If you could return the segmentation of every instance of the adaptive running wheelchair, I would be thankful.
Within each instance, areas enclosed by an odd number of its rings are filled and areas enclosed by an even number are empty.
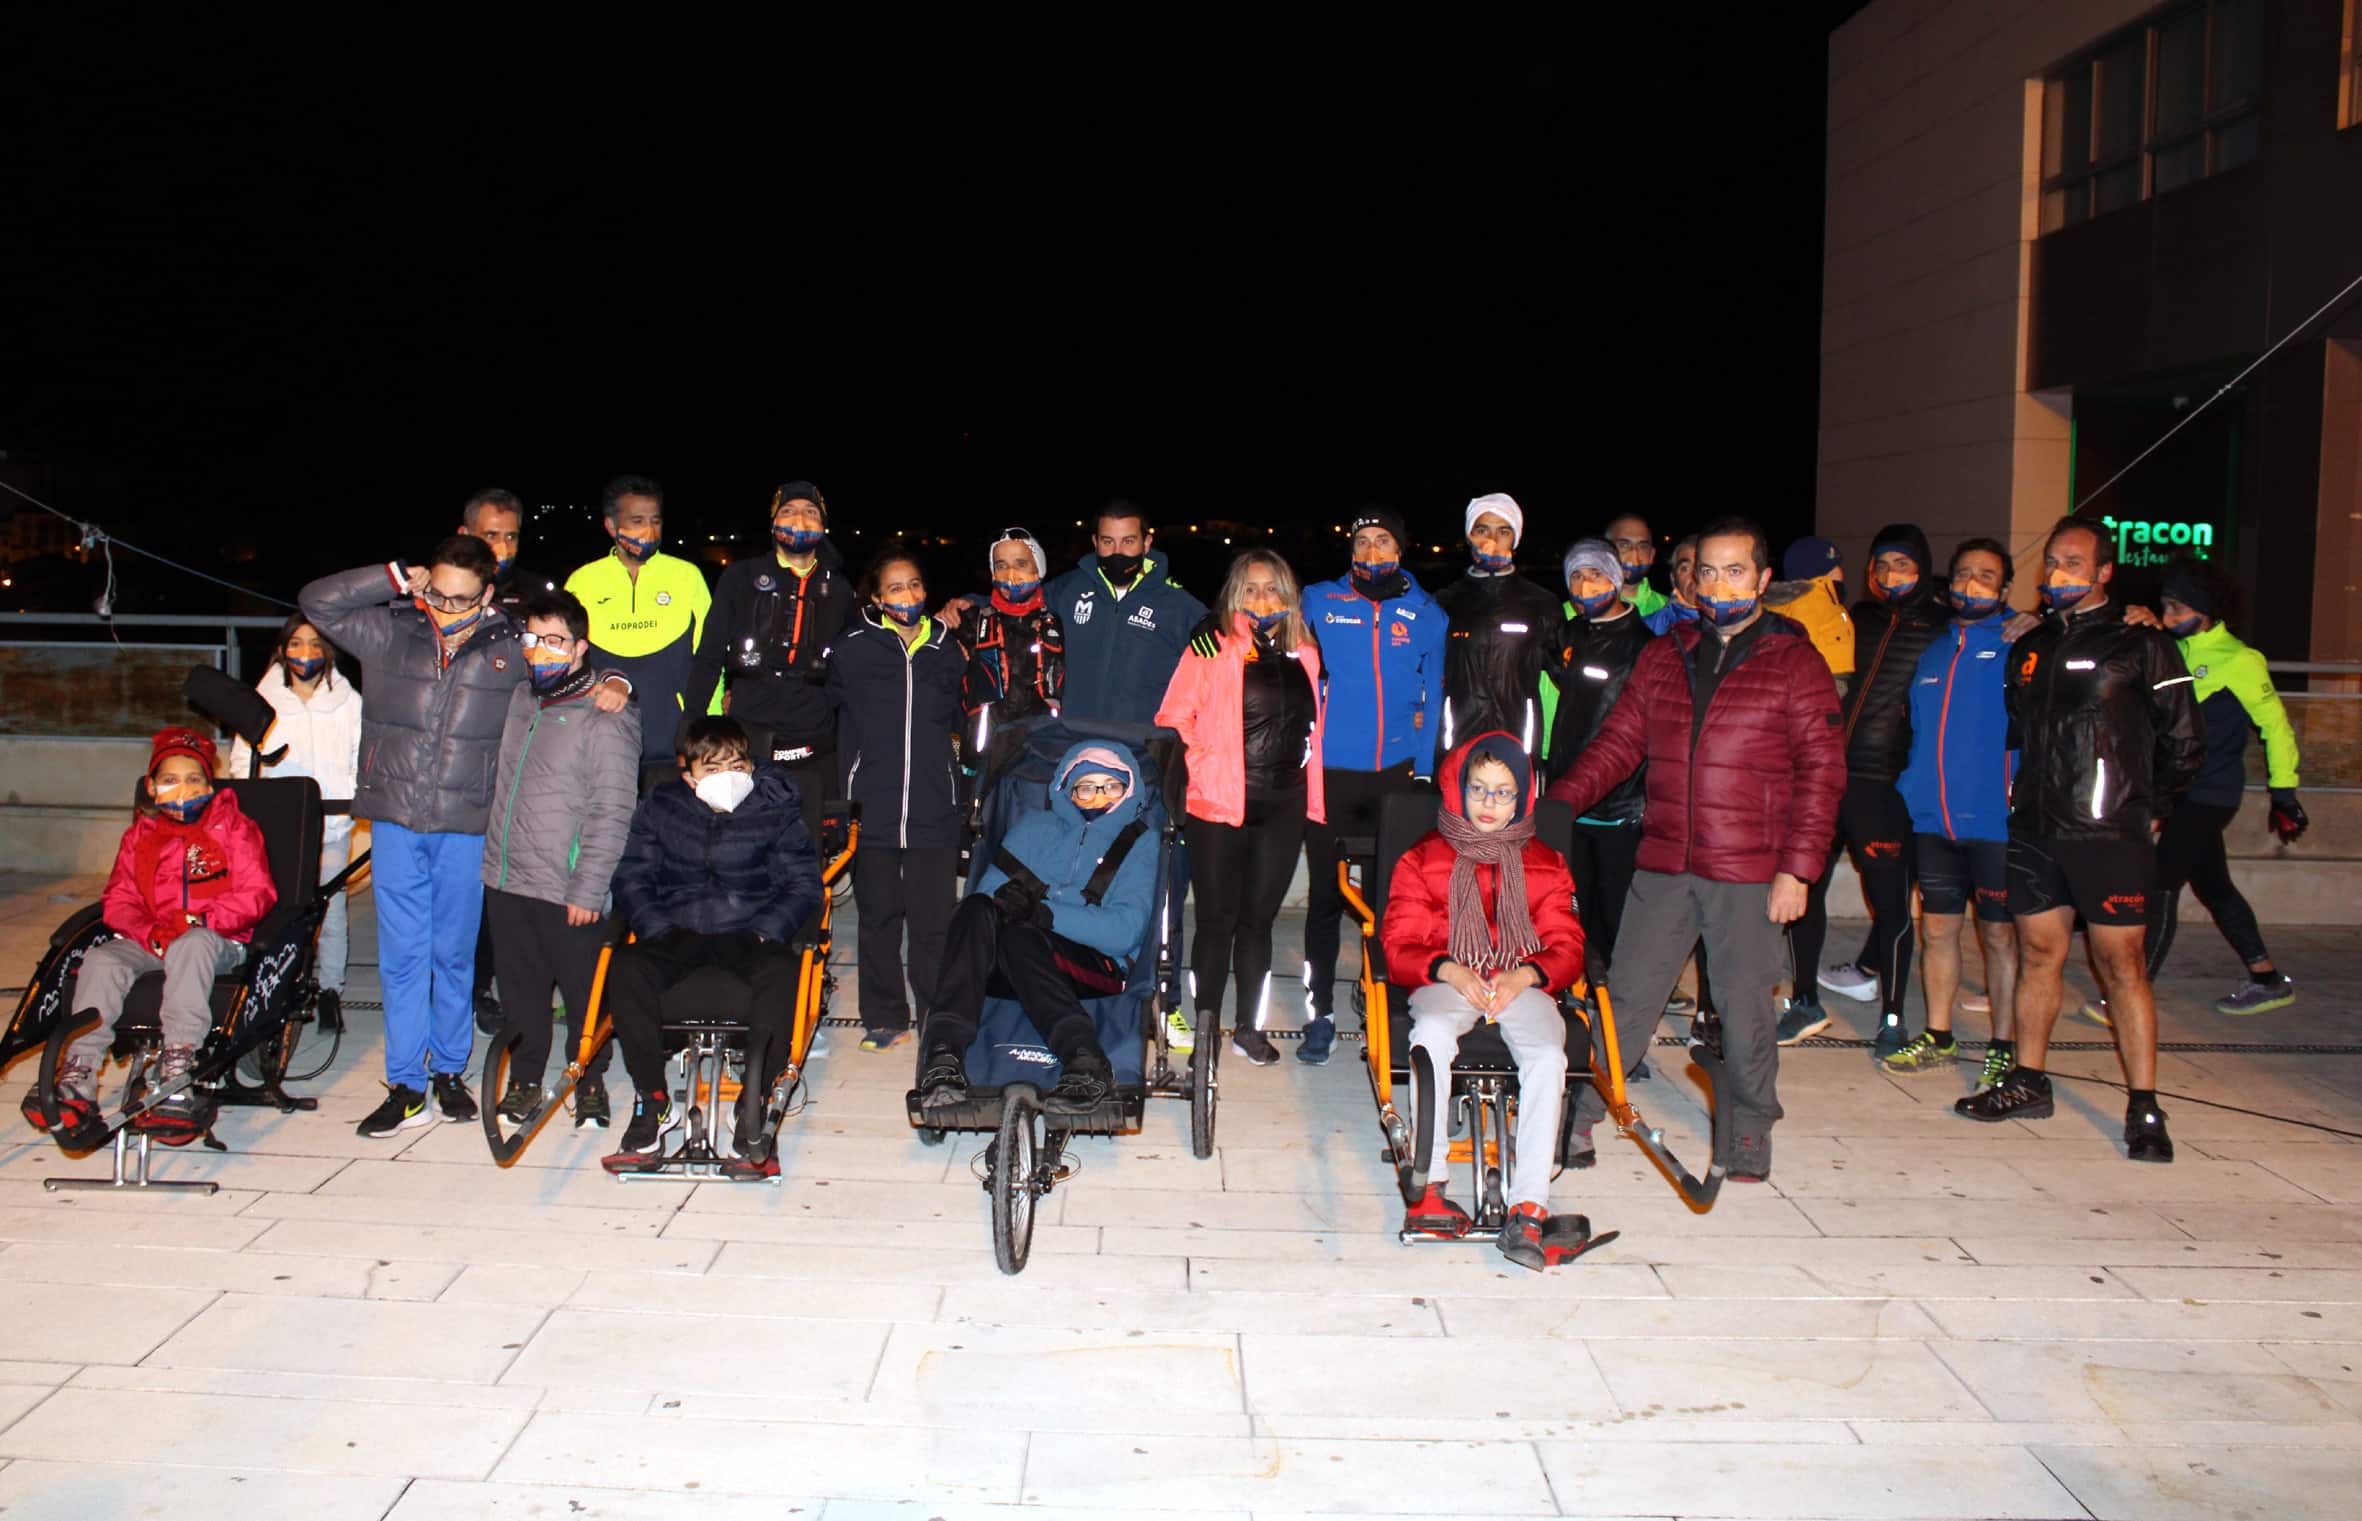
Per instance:
[[[77,1156],[112,1145],[114,1169],[108,1178],[45,1178],[47,1190],[135,1188],[216,1193],[211,1181],[159,1180],[151,1176],[153,1142],[179,1147],[200,1139],[211,1150],[228,1150],[210,1131],[147,1125],[148,1116],[166,1099],[194,1087],[215,1105],[268,1106],[287,1112],[316,1109],[316,1098],[290,1096],[284,1085],[304,1026],[317,1020],[333,1029],[341,1024],[335,993],[319,988],[314,973],[318,934],[329,904],[368,863],[364,851],[325,885],[318,879],[326,806],[313,778],[249,778],[220,782],[262,833],[277,903],[255,927],[245,960],[214,981],[210,997],[215,1022],[185,1079],[166,1086],[156,1081],[163,1040],[158,1008],[165,974],[153,971],[133,983],[108,1053],[127,1067],[111,1116],[79,1132],[62,1124],[55,1097],[57,1072],[68,1048],[97,1017],[75,1005],[76,975],[88,952],[116,937],[97,902],[81,908],[56,929],[0,1040],[0,1068],[32,1049],[42,1051],[35,1082],[22,1104],[27,1117]],[[186,691],[194,708],[247,739],[257,769],[278,756],[262,752],[272,712],[253,692],[208,665],[193,670]]]
[[[850,802],[832,801],[822,807],[822,898],[813,922],[801,933],[795,1011],[784,1062],[769,1086],[747,1072],[751,1031],[744,1014],[753,995],[746,981],[719,967],[700,967],[667,990],[662,1000],[663,1026],[680,1076],[673,1092],[683,1116],[677,1142],[656,1154],[624,1163],[609,1157],[606,1169],[620,1181],[777,1182],[777,1132],[796,1103],[813,1042],[838,983],[830,964],[834,902],[858,844],[859,825]],[[522,1032],[506,1026],[487,1049],[481,1076],[481,1121],[492,1156],[503,1168],[514,1163],[556,1110],[564,1106],[613,1029],[600,1008],[612,947],[602,949],[579,1049],[530,1115],[510,1128],[491,1096],[505,1093]]]
[[[1406,1204],[1417,1205],[1431,1180],[1464,1162],[1474,1205],[1468,1230],[1446,1234],[1406,1229],[1398,1237],[1404,1244],[1453,1240],[1494,1241],[1506,1222],[1505,1192],[1519,1165],[1543,1165],[1544,1159],[1517,1157],[1514,1141],[1518,1096],[1518,1066],[1494,1024],[1481,1024],[1462,1038],[1447,1083],[1432,1071],[1428,1051],[1411,1046],[1407,990],[1389,981],[1379,934],[1393,869],[1411,847],[1438,824],[1439,794],[1425,786],[1389,796],[1382,802],[1376,838],[1348,839],[1339,869],[1341,891],[1362,929],[1362,968],[1356,996],[1365,1017],[1364,1055],[1382,1134]],[[1559,1001],[1567,1022],[1567,1091],[1552,1168],[1592,1166],[1588,1153],[1569,1157],[1579,1083],[1596,1087],[1617,1130],[1639,1144],[1696,1212],[1710,1210],[1727,1170],[1720,1157],[1701,1181],[1665,1148],[1662,1128],[1647,1126],[1628,1099],[1608,988],[1579,984]],[[1563,802],[1543,798],[1535,808],[1536,839],[1565,855],[1573,847],[1574,814]],[[1712,1090],[1716,1146],[1726,1145],[1732,1130],[1718,1052],[1706,1048],[1693,1054]],[[1431,1155],[1435,1104],[1449,1103],[1455,1139],[1446,1158]],[[1605,1244],[1618,1233],[1589,1235],[1587,1221],[1564,1261]],[[1410,1085],[1415,1114],[1407,1121],[1393,1103],[1396,1084]],[[1359,857],[1375,863],[1366,872],[1354,863]]]
[[[1175,862],[1186,783],[1182,741],[1170,728],[1050,718],[1018,722],[993,733],[979,780],[981,811],[966,887],[975,893],[1016,821],[1047,807],[1058,764],[1073,748],[1094,741],[1119,742],[1139,764],[1141,805],[1129,843],[1113,847],[1097,866],[1112,878],[1118,848],[1156,851],[1153,898],[1146,937],[1119,990],[1082,999],[1116,1080],[1102,1101],[1088,1113],[1049,1113],[1043,1099],[1062,1077],[1060,1064],[1006,984],[997,977],[986,998],[977,1036],[966,1051],[967,1098],[960,1105],[926,1107],[916,1086],[906,1096],[907,1117],[925,1144],[938,1145],[952,1131],[990,1134],[982,1165],[996,1259],[1002,1273],[1020,1273],[1028,1261],[1036,1203],[1075,1171],[1064,1152],[1072,1135],[1120,1135],[1140,1132],[1149,1096],[1188,1101],[1193,1154],[1207,1159],[1213,1152],[1220,1031],[1202,1028],[1179,1067],[1163,1019],[1165,990],[1175,985]],[[929,1045],[923,1030],[916,1055],[922,1071]]]

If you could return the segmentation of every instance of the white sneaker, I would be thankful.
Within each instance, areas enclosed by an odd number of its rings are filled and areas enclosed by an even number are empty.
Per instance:
[[[1961,991],[1954,1002],[1958,1011],[1976,1014],[1991,1014],[1990,996],[1980,993]]]
[[[1817,975],[1818,986],[1828,991],[1859,1001],[1871,1002],[1878,996],[1878,981],[1874,975],[1851,963],[1832,963],[1824,966]]]

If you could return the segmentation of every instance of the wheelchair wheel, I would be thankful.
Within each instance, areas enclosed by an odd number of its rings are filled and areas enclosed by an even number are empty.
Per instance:
[[[1001,1124],[994,1146],[994,1162],[991,1178],[991,1210],[996,1263],[1004,1275],[1021,1273],[1028,1259],[1034,1220],[1035,1187],[1042,1137],[1042,1114],[1027,1092],[1013,1091],[1006,1096]]]
[[[1431,1153],[1437,1104],[1443,1101],[1438,1091],[1432,1057],[1424,1047],[1411,1048],[1410,1061],[1415,1099],[1414,1131],[1411,1140],[1410,1166],[1403,1176],[1403,1186],[1406,1202],[1415,1203],[1423,1196],[1429,1183],[1434,1160]]]
[[[522,1150],[527,1137],[523,1131],[513,1136],[503,1134],[499,1106],[506,1091],[516,1052],[523,1038],[521,1030],[504,1025],[486,1047],[478,1092],[480,1122],[493,1157],[502,1166],[509,1165]]]
[[[921,1144],[931,1147],[941,1146],[947,1138],[947,1133],[943,1128],[921,1126],[916,1133]]]
[[[1217,1039],[1201,1039],[1197,1041],[1190,1058],[1191,1088],[1190,1101],[1192,1153],[1199,1160],[1210,1158],[1214,1150],[1217,1113],[1218,1085],[1217,1076],[1221,1042]]]

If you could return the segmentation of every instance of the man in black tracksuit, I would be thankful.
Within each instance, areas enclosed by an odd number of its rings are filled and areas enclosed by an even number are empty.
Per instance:
[[[2054,1108],[2045,1067],[2048,1038],[2059,1012],[2074,919],[2081,914],[2108,1006],[2129,1093],[2125,1140],[2132,1160],[2171,1162],[2174,1153],[2155,1094],[2157,1025],[2144,948],[2149,895],[2155,890],[2154,826],[2181,798],[2199,772],[2206,746],[2192,679],[2172,638],[2159,628],[2130,625],[2108,591],[2115,566],[2111,536],[2071,517],[2054,528],[2045,549],[2043,592],[2050,616],[2010,646],[2006,685],[2011,747],[2020,754],[2011,794],[2008,853],[2010,907],[2020,948],[2018,1065],[1998,1083],[1954,1106],[1966,1117],[1987,1121],[2048,1117]]]
[[[1851,962],[1819,966],[1827,923],[1828,871],[1811,883],[1806,912],[1790,929],[1796,992],[1779,1034],[1790,1045],[1824,1029],[1831,1022],[1819,1005],[1817,985],[1856,999],[1878,998],[1881,1018],[1871,1054],[1879,1061],[1901,1049],[1908,1039],[1902,1016],[1910,984],[1914,827],[1897,783],[1910,754],[1909,696],[1920,656],[1950,625],[1951,611],[1924,532],[1911,523],[1883,527],[1874,538],[1866,595],[1850,609],[1855,632],[1855,677],[1842,696],[1848,777],[1829,865],[1849,850],[1871,906],[1873,925],[1862,952]]]
[[[1563,562],[1573,616],[1566,626],[1554,708],[1546,749],[1546,776],[1553,782],[1570,770],[1616,703],[1640,653],[1654,637],[1640,612],[1621,595],[1621,569],[1615,548],[1605,539],[1584,539],[1570,547]],[[1588,976],[1605,980],[1636,865],[1647,770],[1645,763],[1585,810],[1578,820],[1570,862],[1584,931]]]
[[[748,731],[758,764],[778,765],[796,785],[808,835],[819,842],[821,803],[842,793],[837,766],[837,717],[825,686],[829,652],[858,617],[861,601],[837,551],[827,539],[827,507],[817,487],[803,480],[778,487],[770,507],[770,551],[740,559],[722,571],[693,661],[688,690],[708,694],[717,680],[727,680],[723,708]]]
[[[1517,735],[1530,754],[1539,754],[1541,680],[1554,668],[1563,620],[1557,597],[1516,570],[1515,555],[1523,534],[1523,509],[1507,494],[1494,493],[1469,501],[1464,513],[1465,532],[1473,563],[1465,575],[1436,591],[1435,599],[1448,621],[1439,756],[1466,738],[1495,730]]]

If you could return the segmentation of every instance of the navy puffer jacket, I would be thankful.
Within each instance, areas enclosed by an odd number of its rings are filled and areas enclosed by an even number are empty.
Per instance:
[[[816,852],[804,824],[797,790],[782,771],[766,765],[756,769],[753,792],[728,814],[707,805],[684,781],[665,781],[638,805],[612,885],[616,906],[633,932],[647,940],[681,929],[714,936],[751,930],[772,941],[785,941],[819,909],[822,889]]]

